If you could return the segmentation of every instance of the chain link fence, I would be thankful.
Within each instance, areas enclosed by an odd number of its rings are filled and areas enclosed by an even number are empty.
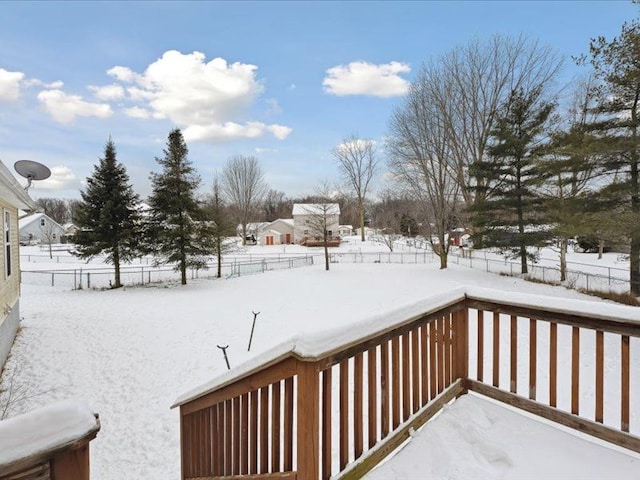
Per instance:
[[[80,268],[42,269],[35,270],[23,269],[21,273],[21,282],[25,284],[40,285],[49,285],[55,287],[66,287],[71,289],[110,288],[115,280],[114,267],[95,267],[85,264]],[[238,276],[299,267],[313,265],[313,256],[306,255],[287,258],[270,258],[238,260],[227,261],[222,263],[222,275],[226,277]],[[122,285],[141,285],[169,281],[180,280],[180,272],[172,265],[157,266],[149,265],[122,265],[120,271]],[[209,262],[206,269],[199,269],[189,268],[188,273],[191,279],[202,278],[211,278],[217,274],[217,262]]]

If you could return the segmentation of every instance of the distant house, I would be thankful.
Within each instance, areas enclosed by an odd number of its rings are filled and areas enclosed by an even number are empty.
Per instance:
[[[264,227],[259,234],[257,239],[259,244],[264,245],[284,245],[293,243],[294,227],[294,219],[277,219]]]
[[[337,238],[338,234],[340,210],[338,203],[332,203],[330,204],[294,204],[293,209],[294,233],[293,241],[296,243],[304,243],[309,239],[320,239],[324,234],[322,226],[324,217],[326,217],[326,225],[327,235],[332,238]]]
[[[79,228],[74,224],[70,222],[63,225],[64,233],[62,241],[62,243],[73,243],[73,239],[76,233],[78,232]]]
[[[339,225],[338,230],[338,235],[341,237],[347,236],[351,236],[354,234],[353,229],[351,225]]]
[[[38,243],[46,244],[57,243],[61,243],[62,238],[65,234],[65,229],[51,218],[43,213],[37,213],[26,216],[20,219],[19,224],[20,233],[19,238],[20,244],[27,245]]]
[[[20,285],[18,211],[20,209],[28,212],[36,209],[35,204],[4,164],[0,161],[0,203],[3,233],[2,240],[2,247],[0,255],[0,372],[5,363],[17,331],[20,317],[19,304]]]

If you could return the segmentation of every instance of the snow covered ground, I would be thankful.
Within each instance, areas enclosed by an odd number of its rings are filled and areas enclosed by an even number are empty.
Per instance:
[[[40,285],[23,285],[21,305],[22,327],[3,378],[3,387],[11,381],[18,398],[10,414],[14,415],[62,398],[80,398],[100,414],[102,429],[92,444],[92,479],[97,480],[148,479],[160,480],[180,478],[178,412],[169,408],[178,395],[227,371],[218,345],[227,345],[232,367],[295,335],[317,332],[368,319],[462,285],[477,285],[506,290],[517,296],[518,292],[601,301],[569,290],[493,275],[455,265],[441,272],[437,265],[333,264],[327,273],[319,263],[313,266],[221,280],[197,279],[185,287],[173,283],[128,287],[117,290],[78,290]],[[518,432],[503,428],[491,446],[514,463],[523,458],[510,450],[517,442]],[[637,472],[637,462],[630,471],[620,466],[620,459],[602,455],[603,465],[618,469],[615,478],[631,478],[631,472]],[[549,461],[543,446],[551,436],[542,432],[532,462],[537,463],[537,451]],[[254,311],[259,313],[251,352],[246,352]],[[486,470],[489,478],[512,477],[499,470]],[[458,436],[466,437],[465,422],[458,422]],[[472,448],[466,463],[472,470],[474,454]],[[467,401],[448,409],[455,412],[466,407]],[[448,478],[470,478],[468,474],[444,476]],[[574,462],[584,462],[582,455],[575,454]],[[446,463],[446,456],[440,454],[439,465]],[[480,456],[488,450],[476,445]],[[472,415],[477,406],[471,406],[467,415]],[[401,475],[374,478],[406,478]],[[295,251],[287,245],[285,254]],[[576,478],[567,474],[560,478]],[[478,459],[478,469],[484,460]]]

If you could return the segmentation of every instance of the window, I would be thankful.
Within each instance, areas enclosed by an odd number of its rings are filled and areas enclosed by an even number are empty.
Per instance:
[[[333,236],[332,231],[333,230],[328,230],[327,232],[327,236],[330,237],[332,237]]]
[[[43,218],[40,219],[40,224],[41,226],[45,226],[45,219]]]
[[[4,227],[5,261],[5,272],[6,278],[10,276],[12,272],[11,255],[11,217],[10,212],[6,211],[4,213]]]

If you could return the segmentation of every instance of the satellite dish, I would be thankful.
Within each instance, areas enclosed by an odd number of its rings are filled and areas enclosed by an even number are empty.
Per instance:
[[[49,168],[41,163],[29,160],[20,160],[14,163],[14,168],[17,172],[19,174],[28,180],[28,183],[24,190],[29,189],[33,180],[44,180],[50,177],[51,173]]]

